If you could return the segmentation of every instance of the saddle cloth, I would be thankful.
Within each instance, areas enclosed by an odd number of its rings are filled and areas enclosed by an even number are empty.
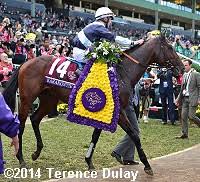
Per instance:
[[[59,86],[57,87],[67,88],[71,89],[75,84],[78,78],[78,77],[75,73],[78,67],[78,65],[75,60],[69,57],[62,57],[58,58],[54,57],[48,66],[45,76],[45,82],[50,85]]]

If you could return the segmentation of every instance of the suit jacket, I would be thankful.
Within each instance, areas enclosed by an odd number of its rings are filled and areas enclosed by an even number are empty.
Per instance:
[[[198,101],[200,101],[200,73],[193,71],[191,74],[191,76],[189,82],[189,88],[188,86],[189,92],[189,106],[196,106],[198,105]],[[184,80],[181,86],[181,89],[177,99],[181,103],[183,98],[184,82]]]
[[[167,92],[173,93],[173,81],[172,83],[173,72],[171,70],[167,70],[165,73],[161,71],[159,72],[158,73],[158,78],[160,78],[159,90],[160,94],[163,94]],[[164,82],[167,82],[167,84],[169,86],[165,87],[164,86]]]

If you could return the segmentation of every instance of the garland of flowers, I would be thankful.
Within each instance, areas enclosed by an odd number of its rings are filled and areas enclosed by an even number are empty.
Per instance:
[[[113,64],[117,64],[121,62],[120,56],[122,52],[119,46],[113,43],[103,40],[104,41],[96,42],[95,41],[94,46],[93,44],[94,49],[90,48],[89,50],[88,48],[88,53],[86,53],[86,56],[88,59],[95,58],[98,60],[103,60],[101,61]]]
[[[102,60],[98,60],[94,62],[94,59],[90,59],[87,63],[84,69],[75,86],[72,90],[69,100],[67,118],[69,121],[74,122],[80,124],[91,126],[108,131],[115,132],[119,118],[119,112],[120,108],[119,99],[119,94],[118,83],[116,77],[116,72],[115,67],[110,67],[108,71],[107,64],[103,63],[102,64]],[[82,102],[81,98],[83,94],[88,88],[99,88],[103,90],[106,96],[106,103],[105,107],[101,110],[97,112],[90,112],[82,106]],[[106,74],[103,78],[101,72],[103,71],[103,74]]]
[[[67,117],[68,120],[76,123],[86,125],[105,130],[113,132],[116,130],[119,117],[120,106],[119,99],[119,91],[116,70],[115,65],[121,62],[120,56],[121,52],[120,48],[114,44],[106,41],[102,41],[94,43],[94,49],[90,49],[86,56],[89,59],[85,66],[83,71],[75,85],[73,89],[69,98]],[[93,108],[94,110],[89,109]]]

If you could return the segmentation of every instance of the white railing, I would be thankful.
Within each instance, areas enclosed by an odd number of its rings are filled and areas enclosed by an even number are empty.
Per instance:
[[[177,52],[178,55],[183,58],[191,60],[192,62],[199,65],[200,67],[200,62],[196,60],[190,58],[184,55]]]

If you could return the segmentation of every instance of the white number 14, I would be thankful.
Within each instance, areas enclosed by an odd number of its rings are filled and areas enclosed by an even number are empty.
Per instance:
[[[60,74],[60,78],[63,78],[65,76],[67,69],[69,66],[71,62],[69,61],[64,61],[62,64],[57,67],[56,72]],[[55,69],[57,64],[58,64],[61,59],[59,58],[57,58],[53,63],[49,71],[49,75],[52,75]]]

